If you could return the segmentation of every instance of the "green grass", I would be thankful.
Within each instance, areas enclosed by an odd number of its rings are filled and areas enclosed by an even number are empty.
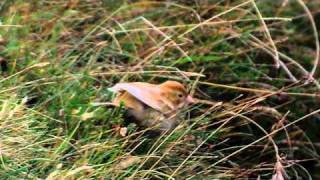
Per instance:
[[[0,7],[0,179],[179,179],[269,179],[275,174],[294,179],[320,178],[319,103],[318,69],[313,76],[316,80],[309,83],[307,77],[314,67],[317,47],[312,22],[319,28],[319,2],[315,0],[304,1],[314,19],[310,20],[300,1],[276,1],[270,0],[253,2],[244,0],[228,1],[209,0],[205,1],[159,1],[59,0],[55,1],[21,0],[2,0]],[[124,109],[102,104],[112,101],[112,94],[106,89],[121,81],[159,83],[169,79],[180,81],[188,85],[195,97],[202,100],[182,113],[186,119],[172,132],[153,139],[148,136],[134,124],[127,125],[128,133],[124,138],[120,134],[121,128],[125,127]],[[276,69],[275,52],[272,43],[276,46],[282,66]],[[259,13],[264,19],[267,29],[263,25]]]

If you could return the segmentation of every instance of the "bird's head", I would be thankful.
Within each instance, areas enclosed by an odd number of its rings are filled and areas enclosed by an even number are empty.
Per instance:
[[[195,102],[191,95],[189,95],[185,87],[180,83],[176,81],[167,81],[161,84],[160,85],[161,93],[161,97],[162,95],[164,100],[165,99],[175,108],[173,109],[177,109],[181,108],[186,105]]]

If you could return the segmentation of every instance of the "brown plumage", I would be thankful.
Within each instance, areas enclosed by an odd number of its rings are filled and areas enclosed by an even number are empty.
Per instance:
[[[179,110],[188,104],[194,102],[192,97],[188,94],[185,88],[181,83],[174,81],[167,81],[163,83],[158,85],[147,83],[140,82],[124,83],[119,83],[109,89],[118,93],[117,97],[114,99],[113,103],[118,106],[122,101],[127,109],[132,117],[133,116],[138,125],[145,127],[149,127],[158,126],[157,130],[158,129],[163,130],[170,130],[174,128],[178,123],[178,119],[176,115]]]

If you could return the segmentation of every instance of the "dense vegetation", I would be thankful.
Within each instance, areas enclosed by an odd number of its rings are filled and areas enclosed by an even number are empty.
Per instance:
[[[165,1],[77,0],[1,0],[0,8],[0,179],[123,179],[127,178],[140,179],[187,179],[247,179],[276,179],[287,178],[298,179],[320,179],[320,144],[319,61],[320,0],[235,0],[169,0]],[[124,125],[124,109],[111,106],[112,94],[106,89],[120,81],[138,81],[159,83],[169,79],[180,81],[187,85],[193,96],[199,99],[199,103],[182,112],[185,120],[172,132],[157,138],[150,138],[134,124]]]

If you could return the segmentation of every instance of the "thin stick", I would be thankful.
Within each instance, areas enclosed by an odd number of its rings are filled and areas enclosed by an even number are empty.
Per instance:
[[[254,0],[251,0],[252,4],[256,11],[259,18],[260,19],[263,26],[265,30],[267,37],[271,44],[273,48],[274,53],[274,57],[276,65],[277,68],[285,66],[285,65],[280,63],[279,58],[279,56],[277,48],[272,38],[269,30],[263,18],[261,13],[260,12],[260,11],[257,6]]]
[[[90,75],[93,76],[97,76],[106,75],[106,76],[110,75],[112,76],[116,74],[149,74],[158,73],[156,74],[163,73],[180,73],[186,76],[191,77],[195,76],[196,77],[204,77],[206,76],[200,73],[193,72],[181,71],[165,70],[160,70],[158,71],[135,71],[131,72],[123,71],[122,72],[116,71],[102,72],[104,73],[95,72],[91,72]]]
[[[248,22],[253,21],[257,21],[261,19],[247,18],[249,19],[231,20],[227,20],[229,21],[223,20],[216,22],[209,22],[201,26],[211,26],[229,23]],[[115,31],[110,32],[110,33],[115,34],[127,33],[132,32],[142,32],[155,30],[152,28],[135,28],[133,29],[123,29]],[[185,28],[198,26],[197,25],[199,24],[178,24],[180,25],[164,26],[156,27],[160,30],[171,29]],[[292,21],[292,19],[291,18],[275,17],[264,17],[263,20],[266,21]],[[98,34],[99,35],[102,33]]]
[[[199,84],[202,84],[211,86],[221,88],[231,89],[241,91],[257,93],[275,94],[288,95],[297,96],[314,97],[320,97],[320,95],[316,94],[306,93],[301,93],[287,92],[283,92],[282,90],[277,92],[277,91],[266,90],[260,89],[256,89],[240,87],[228,85],[213,83],[208,82],[204,82],[200,81]]]
[[[308,78],[312,78],[309,80],[314,80],[314,77],[313,77],[316,71],[317,67],[319,63],[319,61],[320,49],[319,38],[316,25],[312,14],[311,13],[309,9],[306,5],[302,0],[297,0],[301,6],[302,6],[308,17],[311,23],[314,35],[316,48],[316,54],[313,67]]]

